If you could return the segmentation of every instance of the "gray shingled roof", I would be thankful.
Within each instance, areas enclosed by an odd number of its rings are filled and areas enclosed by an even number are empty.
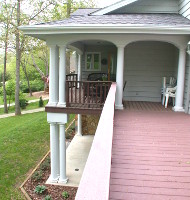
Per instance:
[[[99,10],[99,8],[80,8],[78,9],[70,15],[73,16],[77,16],[75,15],[82,16],[87,15],[91,14],[91,13]]]
[[[55,21],[47,23],[43,23],[39,25],[50,25],[48,26],[54,25],[58,25],[62,26],[66,25],[70,25],[70,26],[78,24],[78,25],[103,24],[115,24],[132,25],[136,25],[165,26],[190,26],[190,20],[178,14],[125,14],[105,15],[98,16],[92,15],[84,15],[86,16],[77,15],[76,16],[77,12],[73,16],[72,14],[70,18],[63,20],[59,21]],[[90,12],[91,9],[85,11],[86,13]]]

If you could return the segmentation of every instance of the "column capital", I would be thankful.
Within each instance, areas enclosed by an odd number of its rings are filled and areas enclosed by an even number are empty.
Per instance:
[[[61,48],[67,48],[67,44],[59,44],[58,46]]]
[[[123,48],[124,49],[126,45],[124,44],[116,44],[117,48]]]

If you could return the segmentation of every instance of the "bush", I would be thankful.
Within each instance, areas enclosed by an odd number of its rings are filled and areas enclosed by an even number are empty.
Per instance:
[[[69,198],[69,193],[67,191],[63,191],[65,192],[62,192],[62,197],[65,199]]]
[[[48,195],[43,199],[46,200],[52,200],[51,196],[49,195]]]
[[[43,107],[44,106],[44,102],[41,96],[39,102],[39,107]]]
[[[42,176],[42,171],[41,170],[39,171],[35,171],[31,177],[31,179],[37,181],[41,180]]]
[[[41,80],[32,80],[34,81],[30,81],[31,90],[34,92],[39,91],[43,91],[44,89],[44,82]]]
[[[19,98],[19,103],[21,108],[24,109],[25,109],[28,104],[28,102],[25,98],[21,98],[20,100]]]
[[[42,194],[46,189],[47,188],[43,185],[38,185],[38,187],[37,185],[34,191],[34,192],[38,194]]]

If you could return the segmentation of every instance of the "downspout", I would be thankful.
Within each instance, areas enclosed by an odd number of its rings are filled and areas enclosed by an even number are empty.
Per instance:
[[[189,105],[190,107],[190,65],[189,64],[189,66],[188,77],[187,83],[188,81],[187,92],[187,96],[185,109],[185,113],[189,113],[190,115]],[[189,56],[189,63],[190,64],[190,42],[188,44],[188,51],[187,52]]]

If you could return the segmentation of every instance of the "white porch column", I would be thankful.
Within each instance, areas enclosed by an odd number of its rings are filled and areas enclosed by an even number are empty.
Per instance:
[[[180,48],[179,51],[179,59],[178,68],[177,85],[176,98],[175,103],[175,107],[173,109],[174,111],[183,112],[184,112],[183,104],[184,90],[185,74],[186,55],[186,48]]]
[[[58,181],[59,175],[59,135],[58,128],[56,123],[50,123],[50,144],[51,160],[51,169],[50,182],[55,183]]]
[[[49,103],[47,104],[55,106],[58,102],[59,94],[58,95],[59,87],[59,81],[58,83],[59,77],[59,50],[57,46],[55,45],[50,45],[50,59],[49,82]]]
[[[78,81],[81,81],[82,77],[81,76],[82,72],[81,59],[82,55],[78,54]],[[78,114],[78,128],[77,133],[78,131],[77,135],[82,136],[82,118],[81,114]]]
[[[82,72],[81,59],[82,55],[78,54],[78,60],[77,58],[78,62],[78,81],[81,81],[82,77],[81,76]]]
[[[80,114],[78,114],[78,126],[77,135],[82,136],[82,115]]]
[[[116,80],[117,84],[116,97],[115,105],[116,109],[123,109],[123,105],[122,101],[123,97],[123,78],[124,74],[123,76],[124,70],[124,46],[119,45],[117,50],[117,67]]]
[[[67,183],[68,179],[66,176],[66,148],[65,133],[65,124],[61,124],[59,125],[60,131],[60,174],[59,183]]]
[[[59,75],[59,101],[58,105],[61,106],[66,107],[66,99],[65,95],[66,83],[66,45],[62,45],[61,47],[60,45],[60,58]]]

